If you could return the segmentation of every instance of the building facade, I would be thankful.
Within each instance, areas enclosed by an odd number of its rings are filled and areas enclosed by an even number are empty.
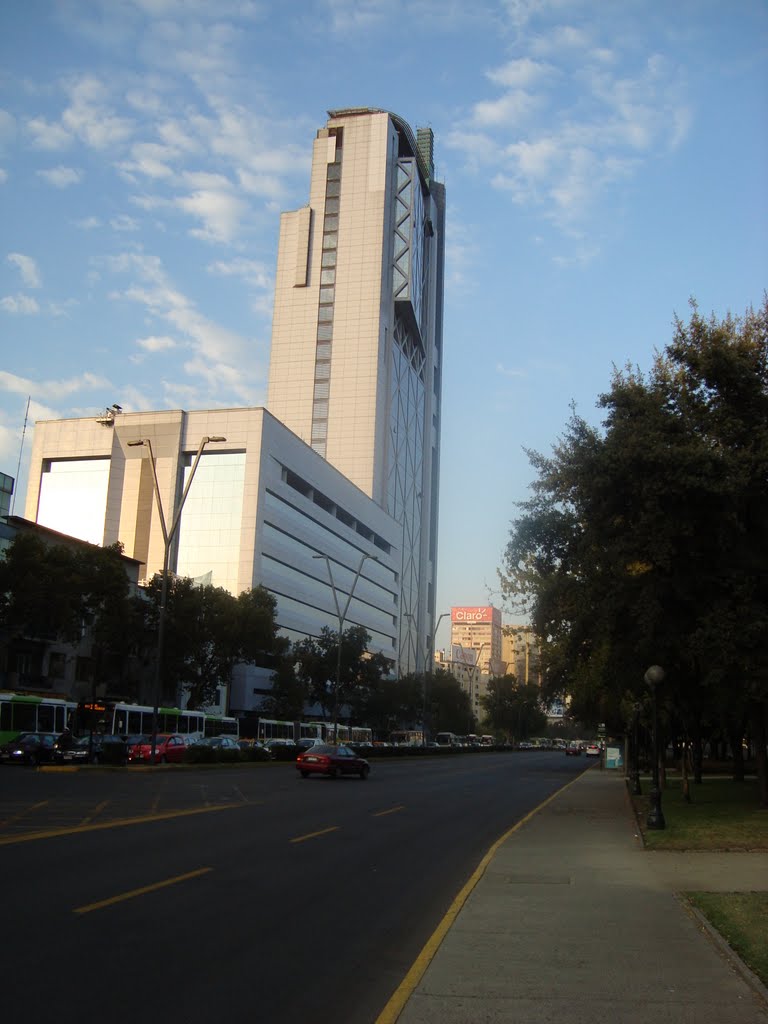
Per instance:
[[[294,641],[319,634],[324,625],[338,629],[334,589],[344,604],[358,573],[343,628],[361,624],[371,636],[371,649],[384,654],[397,672],[399,530],[395,520],[262,408],[186,412],[180,410],[44,422],[36,424],[26,508],[27,519],[98,544],[122,543],[126,553],[141,562],[141,576],[148,577],[163,568],[165,545],[153,478],[155,472],[167,533],[176,518],[202,439],[213,439],[203,450],[169,549],[169,571],[238,593],[261,583],[277,598],[277,621],[281,634]],[[233,713],[257,709],[268,686],[269,673],[244,666],[237,672],[229,703]]]
[[[457,662],[466,661],[468,654],[473,664],[479,665],[481,673],[490,676],[503,674],[504,668],[502,657],[502,630],[501,611],[493,606],[463,606],[451,608],[451,660]]]
[[[413,670],[424,671],[431,661],[434,631],[441,405],[445,198],[444,186],[434,180],[432,130],[413,131],[400,117],[380,109],[356,108],[332,111],[315,138],[308,205],[282,215],[276,279],[268,400],[269,411],[390,515],[398,524],[400,626],[397,661]]]
[[[502,643],[502,658],[507,664],[506,672],[515,676],[519,682],[526,684],[530,683],[541,686],[542,682],[540,651],[538,641],[531,627],[527,625],[509,625],[504,627]]]
[[[361,624],[371,636],[371,650],[385,654],[394,674],[427,670],[433,656],[441,404],[445,192],[434,179],[431,130],[414,132],[395,114],[366,108],[331,112],[314,143],[309,203],[281,216],[267,408],[125,413],[117,405],[95,417],[36,424],[25,509],[26,518],[99,545],[120,541],[147,578],[162,569],[166,553],[170,571],[237,592],[262,584],[276,596],[279,631],[292,640],[318,635],[324,626],[339,629],[338,609],[350,598],[344,629]],[[249,671],[237,672],[229,705],[234,712],[256,709],[269,684]],[[171,545],[163,540],[184,505]],[[154,488],[159,491],[166,527],[159,516]]]

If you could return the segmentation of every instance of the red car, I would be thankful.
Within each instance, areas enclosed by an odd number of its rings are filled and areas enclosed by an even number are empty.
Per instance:
[[[303,778],[307,778],[311,774],[322,774],[335,778],[343,774],[357,774],[362,779],[366,779],[370,771],[368,760],[358,756],[351,748],[343,745],[315,744],[297,757],[296,762],[297,769]]]
[[[180,734],[157,734],[154,763],[180,763],[184,758],[186,747],[184,740]],[[152,737],[145,737],[144,741],[130,747],[128,755],[128,761],[133,764],[142,763],[152,763]]]

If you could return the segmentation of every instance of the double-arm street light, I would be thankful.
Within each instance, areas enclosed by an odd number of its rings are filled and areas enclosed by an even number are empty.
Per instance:
[[[646,824],[649,829],[658,830],[665,830],[665,821],[662,810],[659,765],[659,723],[657,690],[665,676],[664,668],[657,665],[651,665],[645,673],[644,680],[651,690],[653,699],[653,745],[652,788],[649,796],[650,804]]]
[[[167,527],[157,475],[156,460],[150,438],[145,438],[127,442],[129,447],[143,446],[148,449],[152,473],[154,492],[157,505],[163,540],[164,550],[161,584],[161,594],[158,621],[157,645],[153,689],[153,709],[151,755],[151,764],[155,762],[161,687],[162,662],[165,634],[165,618],[167,602],[170,549],[180,522],[181,514],[203,451],[207,444],[225,442],[227,438],[220,436],[205,436],[201,440],[178,506],[169,529]]]
[[[331,567],[329,555],[321,554],[311,556],[315,559],[325,560],[339,625],[338,635],[336,675],[334,695],[333,730],[333,742],[338,744],[338,727],[341,666],[341,656],[342,636],[345,619],[359,578],[366,560],[379,561],[378,556],[363,553],[342,611],[341,609]]]
[[[446,612],[439,615],[431,637],[431,644],[427,651],[427,663],[425,667],[423,683],[422,728],[422,745],[426,747],[428,740],[427,715],[427,707],[428,691],[427,693],[428,680],[434,669],[434,656],[437,633],[442,620],[451,613]]]

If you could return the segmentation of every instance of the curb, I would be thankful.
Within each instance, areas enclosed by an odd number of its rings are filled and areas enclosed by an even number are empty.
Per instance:
[[[675,897],[687,913],[692,917],[699,927],[707,936],[719,953],[742,978],[768,1008],[768,989],[759,978],[740,957],[723,937],[711,924],[701,911],[692,904],[684,893],[674,893]]]

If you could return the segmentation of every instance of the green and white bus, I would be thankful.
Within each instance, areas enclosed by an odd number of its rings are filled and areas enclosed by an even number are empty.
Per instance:
[[[152,735],[154,710],[151,706],[106,700],[82,702],[77,706],[77,732],[81,734],[91,731],[116,735]],[[182,735],[188,744],[209,736],[227,735],[237,739],[239,735],[238,719],[234,717],[210,714],[203,711],[164,707],[158,707],[157,733],[176,733]]]
[[[21,732],[35,732],[58,735],[66,728],[71,728],[77,707],[77,703],[60,696],[51,696],[20,692],[0,691],[0,744],[15,739]]]

